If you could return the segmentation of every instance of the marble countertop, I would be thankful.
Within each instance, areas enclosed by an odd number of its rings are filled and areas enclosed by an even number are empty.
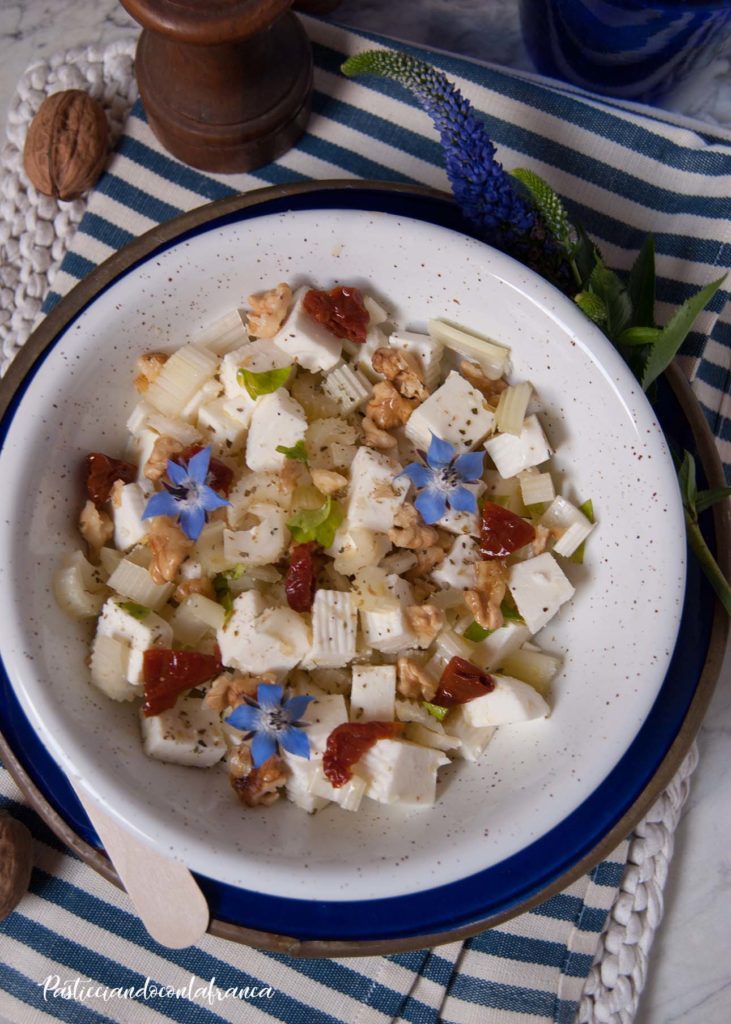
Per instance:
[[[700,761],[676,836],[675,849],[665,893],[665,916],[652,949],[649,976],[635,1024],[727,1024],[731,997],[731,760],[728,755],[731,721],[731,656],[727,656],[719,685],[699,738]],[[431,0],[400,4],[387,0],[344,0],[333,19],[345,24],[522,70],[532,70],[519,30],[516,0]],[[30,63],[60,50],[92,44],[100,45],[136,35],[137,28],[116,0],[0,0],[0,129],[4,135],[5,114],[18,78]],[[731,59],[723,56],[708,64],[694,81],[664,102],[668,109],[731,130]]]

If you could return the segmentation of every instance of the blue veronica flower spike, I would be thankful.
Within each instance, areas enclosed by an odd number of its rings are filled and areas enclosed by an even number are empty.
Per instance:
[[[302,730],[309,724],[299,720],[309,704],[314,698],[307,695],[292,697],[282,703],[284,689],[279,684],[260,683],[257,687],[257,699],[249,698],[229,715],[226,721],[235,728],[246,731],[245,740],[252,739],[251,749],[253,764],[258,767],[275,754],[280,746],[288,753],[309,759],[310,755],[309,739]]]
[[[141,519],[159,516],[176,517],[188,539],[196,541],[200,535],[209,513],[220,507],[228,505],[228,501],[206,484],[210,464],[211,450],[210,445],[194,455],[189,459],[187,467],[170,460],[167,464],[167,473],[170,483],[163,481],[163,490],[152,495],[147,503]]]
[[[432,439],[426,457],[426,464],[414,463],[408,464],[398,476],[407,476],[420,492],[414,503],[426,525],[437,523],[445,514],[448,507],[456,511],[476,513],[478,509],[476,495],[462,484],[476,482],[482,477],[484,452],[470,452],[456,456],[456,450],[453,445],[432,433]]]

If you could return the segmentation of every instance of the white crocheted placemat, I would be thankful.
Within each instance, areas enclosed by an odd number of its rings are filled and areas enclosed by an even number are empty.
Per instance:
[[[39,194],[28,181],[22,167],[22,150],[28,125],[45,96],[66,88],[83,88],[105,105],[113,143],[121,132],[137,91],[133,71],[133,44],[125,41],[107,47],[72,50],[30,67],[20,81],[8,113],[7,139],[0,155],[0,340],[2,347],[2,374],[41,317],[42,303],[85,210],[85,199],[65,202]],[[584,989],[577,1020],[578,1024],[629,1024],[634,1018],[645,982],[650,949],[663,912],[663,891],[673,850],[674,833],[689,791],[689,779],[699,760],[695,743],[674,779],[631,836],[627,866]]]

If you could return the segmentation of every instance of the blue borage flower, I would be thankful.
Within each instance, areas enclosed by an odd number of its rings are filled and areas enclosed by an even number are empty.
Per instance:
[[[188,539],[196,541],[200,535],[209,513],[230,503],[206,484],[210,464],[211,450],[210,445],[194,455],[190,458],[186,467],[171,460],[167,461],[167,474],[171,483],[163,482],[163,490],[152,495],[149,499],[142,515],[142,519],[160,516],[176,517]]]
[[[490,243],[518,258],[564,287],[568,280],[568,265],[561,249],[514,177],[507,173],[495,157],[495,147],[488,135],[485,124],[475,113],[471,105],[442,72],[404,53],[381,50],[372,50],[350,57],[342,66],[343,73],[351,78],[363,74],[372,74],[393,79],[409,90],[432,120],[439,133],[444,153],[445,167],[456,200],[466,218],[476,225]]]
[[[246,703],[236,708],[225,721],[235,728],[246,731],[245,740],[252,739],[251,749],[253,764],[258,767],[275,754],[280,746],[288,753],[309,759],[310,755],[309,739],[302,730],[309,724],[299,720],[314,697],[305,695],[292,697],[283,703],[283,689],[279,684],[260,683],[257,688],[257,699],[245,697]]]
[[[413,503],[426,524],[437,523],[445,514],[448,507],[456,511],[477,513],[477,500],[475,494],[462,484],[476,482],[482,477],[484,452],[467,452],[456,457],[456,447],[432,433],[432,438],[426,457],[426,465],[417,462],[407,465],[399,475],[407,476],[420,492]]]

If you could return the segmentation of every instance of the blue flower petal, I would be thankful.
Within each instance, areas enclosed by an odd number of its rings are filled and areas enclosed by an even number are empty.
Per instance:
[[[281,704],[283,693],[282,685],[266,683],[260,683],[257,688],[257,698],[261,708],[275,706]]]
[[[432,433],[432,438],[427,455],[427,461],[429,466],[433,469],[441,469],[447,467],[455,456],[455,447],[446,441],[441,439]]]
[[[171,481],[177,486],[183,486],[187,484],[189,476],[187,469],[179,464],[171,460],[168,460],[167,465],[167,473]]]
[[[461,479],[466,482],[476,482],[482,475],[485,452],[471,452],[460,455],[455,461],[454,468]]]
[[[444,493],[435,489],[426,489],[421,492],[415,500],[414,505],[421,515],[424,522],[428,525],[438,522],[446,513],[446,498]]]
[[[313,696],[305,695],[292,697],[284,703],[284,709],[290,714],[292,721],[298,721],[305,712],[310,702],[314,700]]]
[[[279,736],[279,741],[281,745],[288,753],[308,759],[310,756],[310,746],[308,736],[299,728],[291,728]]]
[[[188,474],[190,478],[200,484],[205,484],[209,469],[211,454],[211,447],[208,446],[190,458],[188,465]]]
[[[251,744],[251,750],[253,763],[255,767],[259,767],[272,756],[277,753],[277,743],[275,737],[267,733],[257,733],[254,737]]]
[[[214,490],[207,486],[202,485],[199,490],[199,497],[200,507],[209,512],[221,507],[230,505],[229,501],[217,494]]]
[[[428,486],[431,482],[434,474],[432,470],[418,463],[411,463],[404,468],[402,472],[397,476],[407,476],[417,488],[422,488]]]
[[[250,706],[246,704],[241,704],[224,720],[233,727],[246,732],[254,730],[258,727],[260,711],[256,708]]]
[[[206,515],[204,510],[199,506],[189,507],[191,508],[178,509],[180,516],[180,524],[184,532],[188,538],[194,541],[198,540],[206,521]]]
[[[476,514],[478,509],[476,495],[465,487],[456,487],[450,494],[448,500],[451,508],[456,511]]]
[[[166,491],[161,491],[152,495],[148,500],[141,518],[145,519],[158,516],[177,516],[180,510],[176,499]]]

